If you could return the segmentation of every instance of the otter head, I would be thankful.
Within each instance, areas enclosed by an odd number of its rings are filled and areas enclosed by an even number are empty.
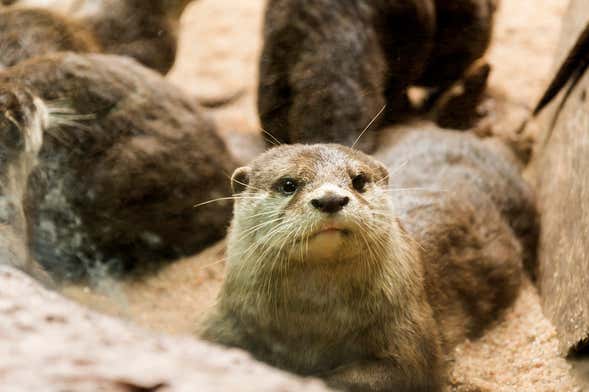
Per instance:
[[[285,264],[299,264],[321,265],[352,262],[359,259],[367,261],[376,254],[382,252],[397,227],[392,208],[388,190],[388,171],[384,165],[363,153],[340,145],[319,144],[283,146],[271,149],[253,161],[250,166],[237,169],[231,178],[236,198],[232,226],[230,231],[228,255],[230,264],[249,263],[261,263],[260,267],[285,268]]]

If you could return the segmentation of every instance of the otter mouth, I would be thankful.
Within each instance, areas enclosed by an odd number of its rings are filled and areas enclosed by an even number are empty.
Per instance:
[[[322,226],[319,230],[316,231],[311,234],[310,238],[313,238],[322,235],[334,235],[332,234],[348,235],[350,234],[350,230],[339,225],[329,224],[331,225],[326,225]]]

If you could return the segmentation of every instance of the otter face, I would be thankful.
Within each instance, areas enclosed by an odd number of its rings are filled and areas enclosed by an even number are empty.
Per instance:
[[[283,264],[278,260],[311,263],[323,263],[343,261],[378,251],[373,244],[384,246],[394,225],[392,208],[388,192],[388,171],[382,164],[358,151],[338,145],[320,145],[305,145],[281,146],[268,151],[252,162],[251,166],[237,169],[232,178],[233,190],[238,193],[234,209],[234,217],[230,234],[229,260],[272,259],[278,264]]]

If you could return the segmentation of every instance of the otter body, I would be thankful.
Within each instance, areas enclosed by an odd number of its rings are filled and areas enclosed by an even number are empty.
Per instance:
[[[267,8],[264,31],[265,42],[260,63],[259,94],[258,107],[263,127],[282,142],[335,142],[350,146],[383,106],[387,104],[387,112],[383,119],[396,120],[411,107],[406,93],[408,87],[416,85],[432,88],[435,95],[439,95],[460,78],[486,79],[489,70],[469,70],[474,61],[483,55],[490,41],[495,4],[494,0],[354,0],[350,1],[328,0],[309,1],[299,0],[270,0]],[[375,135],[370,133],[363,137],[360,149],[372,152],[376,145]],[[486,83],[475,83],[477,91],[468,94],[480,95]],[[448,113],[439,113],[440,117],[449,117]],[[479,97],[473,96],[472,100],[477,101]]]
[[[0,9],[0,66],[4,68],[12,66],[31,58],[60,51],[89,52],[100,52],[100,46],[90,31],[84,26],[48,10],[36,9],[17,9]]]
[[[176,58],[179,23],[179,19],[184,9],[193,0],[101,0],[99,11],[80,16],[80,20],[86,22],[97,37],[103,48],[105,53],[131,56],[143,64],[163,74],[167,73],[173,65]]]
[[[12,163],[22,151],[37,151],[35,167],[24,181],[27,185],[23,195],[29,230],[29,244],[32,256],[57,279],[83,279],[97,266],[115,274],[142,271],[144,267],[194,253],[224,236],[231,214],[231,203],[227,201],[199,209],[192,208],[197,203],[231,195],[225,178],[237,167],[214,126],[191,99],[156,73],[125,57],[96,54],[57,53],[25,62],[0,72],[0,119],[3,124],[0,145],[3,168]],[[28,140],[34,140],[37,146],[34,150]]]
[[[388,166],[355,150],[336,145],[287,146],[274,148],[234,174],[234,185],[240,190],[229,235],[227,275],[216,306],[201,330],[201,336],[211,341],[248,350],[260,360],[300,374],[322,377],[332,386],[353,391],[441,391],[445,373],[444,358],[458,341],[479,334],[518,295],[526,237],[534,237],[536,217],[532,194],[514,167],[474,138],[449,132],[419,130],[401,134],[393,149],[383,153]],[[433,145],[432,157],[418,162]]]
[[[36,56],[59,51],[90,52],[99,52],[133,57],[144,65],[164,74],[173,66],[176,56],[179,20],[181,13],[191,0],[105,0],[77,2],[66,8],[57,1],[55,4],[33,0],[17,0],[14,7],[5,7],[0,13],[0,48],[4,49],[0,55],[0,65],[9,66]]]

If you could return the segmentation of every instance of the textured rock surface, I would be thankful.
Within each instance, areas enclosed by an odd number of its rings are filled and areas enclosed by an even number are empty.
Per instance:
[[[302,380],[255,362],[243,353],[225,350],[188,338],[157,336],[125,323],[84,309],[43,288],[23,274],[7,266],[0,266],[0,388],[4,391],[224,391],[301,391],[318,392],[327,390],[318,381]]]

